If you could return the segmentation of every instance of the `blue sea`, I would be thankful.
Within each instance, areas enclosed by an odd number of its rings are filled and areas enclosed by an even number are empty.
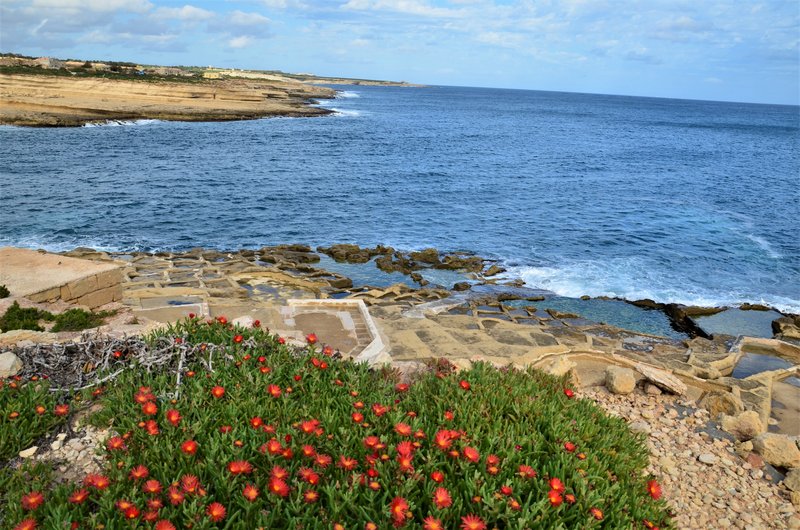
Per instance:
[[[411,88],[343,86],[337,98],[319,103],[337,112],[321,118],[281,118],[219,123],[175,123],[155,121],[69,129],[0,128],[0,244],[60,251],[82,246],[111,250],[155,250],[203,247],[234,249],[293,242],[315,245],[342,242],[413,249],[431,246],[444,250],[465,250],[503,261],[511,276],[564,296],[600,295],[704,305],[763,302],[785,311],[800,312],[800,111],[798,107],[496,89],[443,87]]]

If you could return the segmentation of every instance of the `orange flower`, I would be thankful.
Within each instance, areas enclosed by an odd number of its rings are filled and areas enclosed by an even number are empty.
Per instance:
[[[486,530],[487,526],[481,518],[475,515],[468,515],[461,518],[462,522],[461,529],[464,530]]]
[[[155,401],[156,397],[151,391],[150,387],[140,387],[138,392],[135,394],[134,399],[138,404],[144,404],[150,401]]]
[[[574,504],[576,501],[576,499],[574,495],[572,494],[566,494],[564,497],[567,503],[568,502],[570,504]]]
[[[44,503],[44,497],[42,493],[38,491],[32,491],[27,494],[22,496],[21,501],[22,508],[25,510],[34,510]]]
[[[439,450],[445,451],[449,449],[452,443],[450,432],[449,430],[439,430],[434,437],[434,444]]]
[[[229,472],[234,475],[243,474],[248,474],[252,472],[253,468],[251,464],[247,461],[243,460],[239,460],[230,462],[227,467]]]
[[[100,490],[104,490],[110,485],[110,481],[107,476],[95,474],[88,474],[84,480],[84,484],[95,489]]]
[[[148,434],[148,435],[153,436],[158,435],[160,431],[159,430],[157,422],[154,420],[146,420],[144,427]]]
[[[35,407],[35,412],[39,415],[43,415],[47,410],[44,406],[40,405],[39,405]]]
[[[399,454],[397,459],[399,466],[399,470],[402,472],[414,472],[413,462],[413,458],[411,455],[407,455]]]
[[[375,449],[380,443],[380,439],[376,436],[369,436],[364,439],[364,445],[369,449]]]
[[[159,498],[151,498],[146,501],[146,504],[149,509],[154,510],[160,510],[164,505],[163,501]]]
[[[318,338],[317,337],[314,333],[311,333],[306,336],[306,340],[308,344],[312,345],[318,342]]]
[[[317,454],[315,458],[315,465],[324,468],[331,464],[332,460],[330,456],[323,454]]]
[[[445,530],[441,520],[437,519],[431,515],[423,520],[423,530]]]
[[[119,450],[122,451],[126,450],[126,445],[124,441],[121,437],[115,436],[107,441],[106,445],[108,450],[111,451]]]
[[[185,454],[192,455],[196,454],[198,448],[198,444],[193,440],[187,440],[181,444],[181,449]]]
[[[289,475],[288,471],[284,468],[280,466],[274,466],[270,472],[270,477],[274,479],[278,479],[283,480],[287,479]]]
[[[269,482],[268,487],[270,492],[281,497],[287,497],[290,492],[290,488],[284,480],[280,479],[272,478]]]
[[[373,404],[372,409],[373,413],[378,417],[382,416],[388,412],[389,408],[383,405],[379,404]]]
[[[446,420],[449,421],[453,421],[454,419],[454,414],[452,411],[448,410],[444,412],[444,415]]]
[[[206,512],[210,519],[214,522],[218,522],[224,519],[226,515],[226,509],[221,503],[217,502],[213,502],[208,505]]]
[[[406,519],[411,516],[409,509],[410,507],[407,501],[402,497],[395,497],[390,504],[390,513],[395,525],[396,526],[400,526],[405,523]]]
[[[471,389],[471,386],[469,382],[465,380],[461,380],[459,383],[459,385],[463,390],[467,391]]]
[[[589,511],[592,516],[593,517],[597,520],[601,520],[605,517],[604,516],[603,512],[599,509],[595,507],[591,507]]]
[[[395,390],[399,392],[405,392],[409,390],[409,385],[405,383],[400,383],[395,386]]]
[[[87,500],[89,494],[88,489],[82,488],[73,492],[68,499],[70,503],[75,504],[81,504]]]
[[[515,499],[511,498],[513,499],[509,499],[509,506],[512,510],[516,511],[520,511],[522,507],[520,503]]]
[[[319,499],[319,495],[316,491],[312,490],[308,490],[303,493],[303,500],[308,504],[314,503],[315,502]]]
[[[320,478],[318,474],[309,468],[301,467],[298,472],[298,474],[302,480],[312,485],[318,484]]]
[[[199,480],[195,475],[191,475],[187,474],[181,478],[181,486],[184,492],[189,493],[197,493],[200,488],[200,484]]]
[[[340,457],[338,465],[343,469],[347,471],[350,471],[354,469],[358,466],[358,461],[352,458],[342,455]]]
[[[256,486],[252,484],[247,484],[244,488],[243,495],[248,501],[253,502],[256,500],[260,492]]]
[[[479,462],[480,458],[479,452],[474,448],[469,446],[465,446],[462,451],[464,458],[468,460],[473,463]]]
[[[56,406],[54,410],[54,414],[57,416],[65,416],[69,414],[69,405],[65,404],[61,404]]]
[[[300,430],[304,433],[309,434],[314,433],[320,424],[319,420],[312,419],[310,420],[305,420],[300,423]]]
[[[33,530],[37,528],[37,521],[33,518],[28,518],[23,520],[15,526],[13,530]]]
[[[565,487],[560,479],[554,477],[550,479],[548,483],[549,483],[551,489],[561,493],[565,491]]]
[[[153,494],[157,494],[161,492],[162,487],[159,481],[154,479],[150,479],[145,482],[142,489],[145,493]]]
[[[120,511],[124,512],[130,508],[135,506],[132,502],[125,499],[121,499],[117,501],[116,501],[115,505]]]
[[[179,412],[175,409],[171,409],[166,412],[166,418],[173,426],[177,426],[180,422],[182,418]]]
[[[563,501],[563,498],[559,491],[555,490],[556,489],[551,489],[548,493],[548,499],[552,507],[557,507],[561,505]]]
[[[433,496],[433,501],[437,508],[442,509],[451,506],[452,500],[448,490],[442,487],[439,487],[434,491]]]
[[[660,486],[656,480],[650,480],[647,484],[647,490],[649,494],[654,500],[658,500],[662,495],[662,490]]]
[[[323,355],[329,356],[329,357],[333,355],[334,351],[332,347],[329,345],[327,345],[323,347],[322,351]]]
[[[219,386],[215,386],[211,389],[211,393],[213,397],[218,399],[223,397],[225,393],[225,389],[223,387]]]
[[[274,398],[278,398],[282,395],[282,391],[280,386],[274,384],[270,384],[267,389],[268,393]]]
[[[167,495],[170,502],[174,507],[180,504],[184,501],[185,497],[184,493],[175,486],[171,486],[168,490]]]
[[[444,475],[442,472],[437,470],[438,471],[433,471],[431,474],[431,478],[434,482],[441,483],[444,481]]]
[[[535,478],[537,474],[535,470],[531,466],[527,465],[520,465],[518,469],[518,474],[523,478]]]
[[[157,406],[154,402],[150,401],[142,405],[142,413],[148,416],[153,416],[159,411]]]
[[[137,465],[130,470],[129,477],[133,480],[140,480],[149,477],[149,470],[143,465]]]
[[[176,530],[176,527],[170,522],[166,520],[160,520],[154,525],[154,530]]]
[[[351,415],[351,416],[354,422],[359,423],[363,422],[364,418],[363,414],[356,412]]]
[[[412,430],[410,426],[402,422],[398,422],[394,427],[394,430],[401,436],[412,436]]]

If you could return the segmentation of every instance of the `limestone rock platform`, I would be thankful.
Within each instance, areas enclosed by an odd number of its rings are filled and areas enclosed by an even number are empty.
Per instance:
[[[60,300],[72,304],[94,308],[122,299],[122,283],[124,278],[121,265],[114,262],[99,262],[80,259],[35,250],[7,247],[2,247],[0,251],[0,285],[5,285],[13,297],[23,297],[35,302],[52,302]]]

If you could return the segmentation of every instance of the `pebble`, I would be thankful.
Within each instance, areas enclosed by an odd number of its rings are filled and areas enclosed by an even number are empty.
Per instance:
[[[24,459],[30,458],[31,457],[37,452],[38,448],[38,446],[33,446],[27,449],[26,449],[19,452],[19,456]]]
[[[699,461],[705,464],[709,465],[713,465],[717,462],[717,458],[715,455],[708,453],[702,453],[698,458]]]

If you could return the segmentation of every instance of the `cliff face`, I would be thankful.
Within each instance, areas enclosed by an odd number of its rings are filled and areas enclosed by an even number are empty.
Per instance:
[[[86,123],[109,120],[156,119],[183,121],[216,121],[250,119],[271,116],[313,116],[327,114],[327,110],[309,106],[309,99],[334,97],[334,90],[285,79],[254,80],[248,79],[200,80],[193,82],[178,82],[156,79],[135,81],[87,77],[12,74],[0,76],[0,124],[31,126],[79,126]]]

